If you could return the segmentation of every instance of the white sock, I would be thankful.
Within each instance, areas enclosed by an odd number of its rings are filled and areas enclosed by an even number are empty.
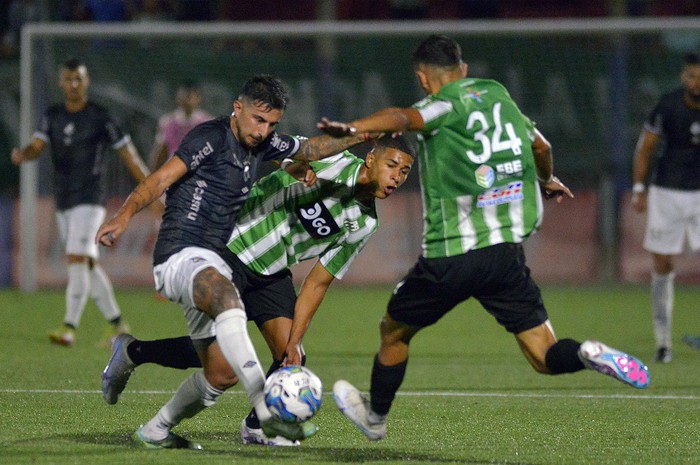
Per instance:
[[[90,290],[90,296],[93,300],[106,319],[110,321],[120,317],[121,313],[115,298],[113,287],[109,278],[104,270],[99,264],[95,263],[91,271]]]
[[[184,419],[192,417],[204,409],[215,404],[217,399],[224,392],[210,385],[201,370],[194,373],[183,382],[173,396],[142,429],[143,434],[151,440],[158,441],[165,439],[168,435],[170,430],[177,425]]]
[[[222,353],[236,374],[248,395],[249,401],[254,408],[261,422],[266,422],[270,417],[269,411],[265,405],[263,390],[265,376],[252,343],[247,332],[247,317],[244,311],[238,307],[224,311],[215,320],[216,337]]]
[[[89,295],[90,281],[90,276],[87,263],[72,263],[67,266],[68,278],[68,282],[66,290],[66,311],[64,319],[64,323],[69,324],[76,328],[78,327]]]
[[[671,349],[671,334],[672,312],[674,300],[674,283],[675,273],[663,274],[658,274],[652,271],[651,290],[651,295],[654,331],[657,348],[664,347]]]

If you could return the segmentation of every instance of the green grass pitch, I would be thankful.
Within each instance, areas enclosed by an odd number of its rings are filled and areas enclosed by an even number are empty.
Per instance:
[[[554,377],[535,374],[522,356],[513,339],[475,302],[465,303],[414,339],[407,376],[391,413],[387,439],[370,443],[339,414],[329,393],[334,380],[344,378],[367,390],[372,359],[378,345],[378,323],[391,290],[387,288],[347,288],[334,284],[305,339],[309,367],[320,376],[326,389],[323,406],[315,419],[321,430],[298,448],[273,448],[240,445],[238,429],[248,407],[240,386],[232,389],[212,408],[181,424],[176,431],[203,444],[205,451],[158,451],[137,449],[130,437],[139,425],[149,419],[187,376],[187,372],[148,365],[139,368],[116,406],[104,404],[100,392],[100,376],[109,352],[94,348],[105,323],[91,302],[86,310],[75,347],[68,349],[50,345],[46,332],[59,324],[63,315],[63,291],[45,291],[29,296],[12,290],[0,293],[0,464],[155,464],[373,464],[518,464],[522,465],[631,464],[700,464],[700,353],[682,344],[681,337],[687,333],[700,333],[700,288],[678,287],[674,319],[674,361],[666,366],[653,363],[654,344],[647,287],[547,287],[543,291],[557,337],[596,338],[637,355],[651,367],[651,387],[640,391],[591,371]],[[182,335],[186,331],[179,307],[156,299],[150,290],[119,291],[117,298],[137,338],[153,338]],[[271,359],[256,328],[249,326],[263,365]]]

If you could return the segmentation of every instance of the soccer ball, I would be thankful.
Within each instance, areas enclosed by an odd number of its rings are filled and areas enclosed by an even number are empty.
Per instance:
[[[302,366],[285,366],[272,373],[267,379],[264,386],[265,403],[273,416],[284,422],[293,423],[299,423],[311,419],[320,408],[322,403],[322,384],[320,379],[308,369]]]

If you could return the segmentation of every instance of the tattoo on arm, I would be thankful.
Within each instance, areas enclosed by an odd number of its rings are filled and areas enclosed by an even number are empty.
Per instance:
[[[336,154],[365,140],[362,136],[350,136],[339,138],[335,138],[325,135],[301,141],[300,150],[295,154],[294,158],[298,160],[307,161],[317,160],[323,158]]]

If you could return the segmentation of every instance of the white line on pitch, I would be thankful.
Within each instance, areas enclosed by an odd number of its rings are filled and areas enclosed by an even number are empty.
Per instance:
[[[513,393],[483,392],[444,392],[422,391],[400,391],[396,395],[418,397],[424,396],[445,397],[498,397],[543,398],[564,398],[587,399],[633,399],[656,400],[700,400],[700,396],[694,395],[651,395],[595,394],[556,394],[534,393]],[[62,390],[40,389],[0,389],[0,393],[73,394],[101,394],[101,391],[93,390]],[[134,394],[154,394],[158,395],[173,394],[175,391],[157,390],[138,390],[136,391],[127,391],[127,393]],[[246,394],[240,390],[228,391],[227,394]],[[325,395],[331,395],[330,391],[325,393]]]

